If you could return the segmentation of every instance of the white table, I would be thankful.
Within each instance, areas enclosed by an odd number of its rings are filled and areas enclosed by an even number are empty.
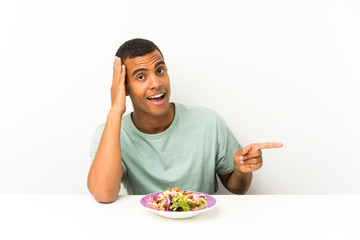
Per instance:
[[[164,218],[142,208],[139,202],[142,196],[119,196],[118,200],[111,204],[99,204],[89,195],[0,195],[0,239],[4,240],[11,239],[46,239],[50,240],[59,239],[126,239],[162,239],[166,240],[179,239],[210,239],[236,237],[232,239],[349,239],[360,239],[360,195],[247,195],[243,196],[227,195],[214,195],[217,201],[215,208],[192,218],[179,220]]]

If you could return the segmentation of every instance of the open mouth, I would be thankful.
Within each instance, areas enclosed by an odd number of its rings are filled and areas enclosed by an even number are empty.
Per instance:
[[[165,102],[164,97],[165,97],[165,93],[159,93],[161,94],[157,94],[146,98],[151,102],[151,103],[159,106],[163,104]]]
[[[164,99],[165,95],[165,93],[160,93],[162,94],[156,94],[158,95],[151,96],[146,99],[150,100],[159,100],[157,101]]]

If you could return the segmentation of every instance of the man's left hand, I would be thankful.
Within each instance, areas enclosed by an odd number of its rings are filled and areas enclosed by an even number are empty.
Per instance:
[[[283,147],[283,143],[266,142],[268,143],[257,143],[251,144],[242,149],[239,149],[235,154],[233,158],[235,167],[238,170],[243,173],[247,173],[255,171],[262,167],[263,162],[262,161],[262,154],[261,149],[279,148]]]

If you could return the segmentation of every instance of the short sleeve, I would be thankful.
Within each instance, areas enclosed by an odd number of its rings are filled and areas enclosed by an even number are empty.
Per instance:
[[[217,153],[216,164],[215,169],[217,174],[224,175],[232,172],[235,168],[233,162],[233,157],[236,151],[241,148],[241,147],[236,138],[227,125],[223,118],[216,113],[216,119],[217,141]]]
[[[89,151],[90,160],[93,161],[94,159],[99,146],[102,135],[105,127],[105,123],[103,123],[97,127],[93,134],[92,138],[90,142]]]
[[[97,152],[102,136],[106,123],[105,121],[104,123],[103,123],[97,127],[93,134],[92,138],[90,142],[89,150],[89,154],[91,162],[93,161]],[[127,173],[126,168],[126,167],[123,161],[122,160],[122,165],[124,169],[124,171],[123,180],[124,180]]]

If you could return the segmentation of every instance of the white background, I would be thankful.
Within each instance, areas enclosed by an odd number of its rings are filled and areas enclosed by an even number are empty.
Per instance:
[[[249,194],[360,194],[360,164],[358,152],[360,128],[359,92],[360,68],[360,4],[357,0],[327,1],[314,0],[294,1],[114,1],[97,2],[85,1],[0,1],[0,16],[0,193],[87,193],[86,180],[90,164],[88,153],[89,142],[95,128],[105,120],[110,106],[110,90],[114,55],[120,45],[125,41],[135,37],[147,38],[155,42],[163,52],[169,71],[172,87],[172,101],[213,108],[221,114],[243,146],[256,142],[275,141],[284,143],[283,149],[263,150],[264,166],[255,173]],[[129,100],[127,110],[132,111]]]

